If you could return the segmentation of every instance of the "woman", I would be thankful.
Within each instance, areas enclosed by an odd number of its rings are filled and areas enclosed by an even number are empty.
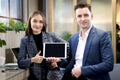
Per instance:
[[[47,74],[49,69],[47,68],[49,67],[54,70],[59,70],[57,63],[51,63],[45,60],[42,55],[43,55],[43,43],[46,42],[64,42],[64,40],[56,36],[54,33],[46,32],[46,24],[45,17],[43,13],[39,11],[35,11],[29,18],[27,28],[25,32],[25,37],[22,38],[21,41],[19,54],[18,61],[18,66],[23,69],[29,68],[30,74],[28,80],[50,80],[50,79],[51,78],[47,79]],[[62,75],[61,77],[60,73],[57,77],[56,75],[57,79],[58,80],[61,80]],[[55,78],[51,80],[57,80],[55,79]]]

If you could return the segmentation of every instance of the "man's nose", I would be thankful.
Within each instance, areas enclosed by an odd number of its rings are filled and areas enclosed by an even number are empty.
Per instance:
[[[81,20],[84,20],[86,18],[83,16],[82,15]]]

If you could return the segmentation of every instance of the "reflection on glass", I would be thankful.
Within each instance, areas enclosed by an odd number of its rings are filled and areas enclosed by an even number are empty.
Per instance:
[[[87,0],[77,0],[77,3],[82,2],[87,2]]]
[[[73,19],[74,20],[73,14],[74,16],[73,11],[73,0],[54,0],[54,29],[55,33],[57,33],[59,35],[63,34],[61,33],[65,31],[72,32],[73,31],[74,23]]]
[[[9,16],[8,7],[8,0],[0,0],[0,16]]]
[[[9,21],[9,19],[4,18],[0,18],[0,22],[8,23]]]
[[[22,19],[22,11],[21,0],[10,0],[10,17]]]
[[[112,1],[111,0],[107,1],[109,0],[92,0],[92,5],[91,3],[93,15],[93,21],[96,27],[97,27],[106,31],[112,31]]]
[[[117,24],[119,24],[120,26],[120,0],[117,0],[116,3],[117,10],[116,17]]]

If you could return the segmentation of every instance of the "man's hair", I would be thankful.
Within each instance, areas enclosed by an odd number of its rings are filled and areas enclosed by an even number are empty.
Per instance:
[[[92,11],[91,12],[91,8],[90,4],[88,4],[85,2],[82,2],[78,3],[76,6],[75,4],[74,11],[77,11],[75,10],[79,8],[83,8],[87,7],[90,11],[91,13]]]

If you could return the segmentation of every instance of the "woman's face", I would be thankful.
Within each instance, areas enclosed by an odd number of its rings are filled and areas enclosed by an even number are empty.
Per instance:
[[[34,35],[35,34],[40,34],[42,30],[44,24],[42,16],[39,14],[40,15],[36,15],[31,18],[31,27]]]

